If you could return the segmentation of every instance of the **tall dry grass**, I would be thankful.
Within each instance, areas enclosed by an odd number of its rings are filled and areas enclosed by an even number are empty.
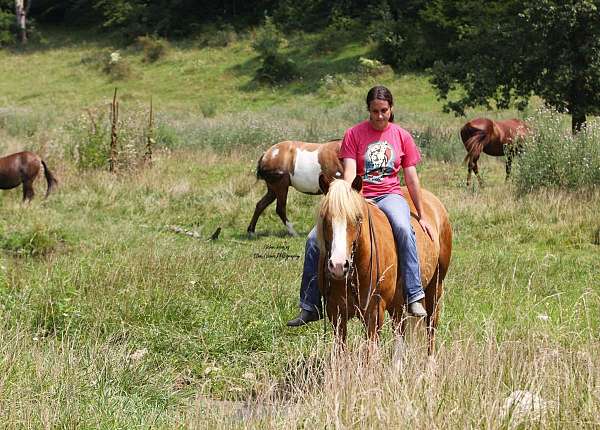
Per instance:
[[[297,361],[287,381],[262,380],[255,398],[246,402],[216,402],[200,395],[183,415],[181,423],[190,428],[326,428],[330,429],[365,428],[463,429],[468,428],[597,428],[600,424],[600,372],[596,358],[600,350],[600,342],[592,340],[576,349],[565,348],[557,344],[542,333],[531,333],[529,337],[499,342],[495,340],[495,333],[491,332],[483,343],[470,338],[441,344],[433,357],[427,358],[423,348],[414,343],[407,345],[399,354],[396,342],[391,340],[381,345],[379,358],[366,361],[364,349],[356,346],[352,351],[341,353],[330,344],[322,343],[315,346],[307,357]]]

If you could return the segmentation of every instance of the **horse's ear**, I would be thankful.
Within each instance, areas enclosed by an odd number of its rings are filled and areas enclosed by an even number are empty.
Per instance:
[[[321,191],[323,194],[327,194],[330,184],[333,180],[333,178],[328,175],[324,173],[320,173],[319,178],[319,187]]]
[[[352,183],[352,188],[358,192],[360,192],[362,189],[363,182],[361,177],[358,175],[356,175]]]

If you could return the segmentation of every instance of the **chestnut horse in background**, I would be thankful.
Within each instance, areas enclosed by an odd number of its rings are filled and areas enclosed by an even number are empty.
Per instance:
[[[377,341],[384,319],[384,311],[389,311],[395,331],[401,335],[404,329],[403,314],[405,301],[403,278],[399,271],[396,247],[391,227],[385,214],[374,204],[369,202],[359,194],[362,187],[362,179],[358,175],[350,186],[345,180],[332,180],[321,174],[320,184],[325,195],[321,201],[317,223],[317,230],[320,253],[318,284],[325,303],[325,311],[334,328],[337,339],[345,344],[348,320],[355,316],[361,318],[367,330],[367,339]],[[428,354],[433,354],[435,333],[440,311],[439,303],[443,290],[443,282],[449,267],[452,245],[452,233],[447,211],[441,202],[431,193],[423,189],[422,194],[423,211],[433,230],[433,242],[422,229],[415,217],[411,215],[411,223],[416,235],[422,282],[425,292],[426,323],[428,339]],[[345,260],[343,277],[339,278],[329,269],[332,257],[337,261]],[[412,214],[416,211],[411,199],[407,198]],[[404,196],[409,196],[407,189],[403,187]]]
[[[38,175],[41,168],[43,167],[47,185],[46,198],[58,182],[43,160],[37,154],[26,151],[13,154],[0,158],[0,189],[11,189],[23,184],[23,201],[32,199],[34,195],[33,183]]]
[[[277,143],[270,147],[258,160],[256,176],[266,182],[267,192],[256,205],[254,213],[247,230],[249,236],[254,236],[257,221],[262,212],[276,199],[276,211],[291,236],[298,236],[286,214],[286,207],[288,190],[290,186],[305,194],[321,194],[319,187],[319,174],[324,173],[332,177],[342,177],[343,167],[338,157],[341,140],[334,140],[323,144],[294,141],[285,141]]]
[[[462,127],[460,132],[463,143],[467,151],[467,155],[464,160],[468,165],[467,187],[471,182],[471,175],[474,171],[481,187],[484,184],[479,174],[477,163],[481,153],[482,152],[492,156],[502,156],[506,155],[506,179],[508,179],[510,174],[512,161],[513,157],[520,152],[522,139],[526,137],[529,132],[529,129],[526,123],[518,119],[512,119],[501,121],[497,121],[485,118],[477,118],[468,122]]]

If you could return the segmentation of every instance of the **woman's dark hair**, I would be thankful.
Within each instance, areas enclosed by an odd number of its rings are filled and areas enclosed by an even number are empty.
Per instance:
[[[376,86],[371,88],[368,93],[366,99],[367,109],[370,109],[370,102],[374,100],[383,100],[388,102],[390,107],[394,106],[393,105],[393,98],[392,94],[389,89],[384,86]],[[389,121],[393,123],[394,115],[392,111]]]

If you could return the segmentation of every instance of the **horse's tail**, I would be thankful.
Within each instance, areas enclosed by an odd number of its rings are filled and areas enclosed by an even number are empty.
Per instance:
[[[258,160],[257,164],[256,173],[256,178],[259,179],[264,179],[263,175],[262,164],[262,160],[264,156],[264,153],[263,153]]]
[[[44,168],[44,172],[47,183],[47,191],[45,197],[47,198],[50,193],[54,187],[58,186],[58,182],[56,178],[43,160],[40,160]]]
[[[484,146],[489,142],[489,136],[486,131],[468,125],[467,123],[461,130],[461,135],[467,154],[463,161],[465,163],[469,162],[470,160],[477,159],[483,150]]]
[[[257,163],[256,174],[257,179],[261,179],[267,182],[275,182],[282,178],[286,174],[280,169],[268,169],[263,165],[262,161],[265,154],[262,154]]]

